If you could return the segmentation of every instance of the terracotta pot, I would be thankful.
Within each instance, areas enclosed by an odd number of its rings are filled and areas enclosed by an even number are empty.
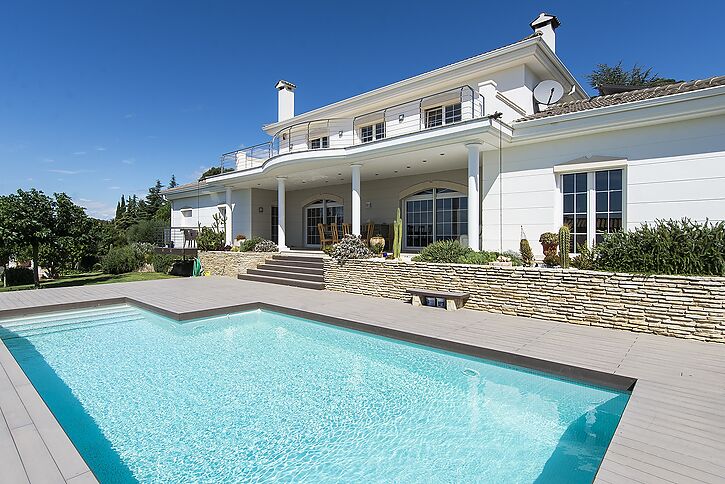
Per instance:
[[[370,238],[370,246],[380,245],[385,246],[385,239],[381,236],[375,236]]]
[[[558,245],[558,243],[542,243],[543,251],[544,255],[550,252],[551,251],[555,253],[556,253]]]

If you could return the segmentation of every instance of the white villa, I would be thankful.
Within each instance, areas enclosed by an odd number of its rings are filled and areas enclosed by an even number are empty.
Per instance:
[[[457,239],[476,250],[518,250],[522,230],[540,256],[539,235],[569,223],[576,244],[593,243],[601,234],[660,219],[722,220],[725,216],[725,76],[590,98],[556,54],[557,17],[543,13],[530,24],[534,32],[523,40],[305,113],[294,113],[295,84],[278,81],[278,119],[262,128],[272,138],[266,143],[221,155],[225,173],[163,192],[173,205],[172,226],[176,247],[183,246],[182,229],[210,225],[215,214],[226,216],[226,239],[230,245],[238,234],[275,240],[281,248],[320,248],[319,223],[360,234],[370,230],[385,236],[400,207],[403,220],[403,251],[414,252],[439,239]]]

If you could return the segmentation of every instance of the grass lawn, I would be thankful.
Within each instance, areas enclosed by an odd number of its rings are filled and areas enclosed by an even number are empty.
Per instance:
[[[88,273],[75,275],[63,276],[57,279],[43,282],[40,284],[44,288],[78,286],[109,283],[142,281],[173,278],[176,277],[161,273],[150,272],[146,273],[134,272],[116,275],[100,273]],[[8,287],[0,287],[0,292],[32,289],[35,287],[32,285],[24,285]]]

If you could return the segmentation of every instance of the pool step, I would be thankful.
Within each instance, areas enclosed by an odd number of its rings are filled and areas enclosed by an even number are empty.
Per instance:
[[[279,254],[264,263],[258,265],[256,269],[249,269],[246,274],[239,274],[239,279],[293,286],[314,289],[324,289],[324,265],[322,257],[306,256],[299,256]]]
[[[26,318],[16,318],[0,321],[0,339],[6,339],[33,336],[81,328],[112,324],[124,323],[143,319],[144,317],[141,313],[133,308],[125,307],[117,308],[100,308],[92,310],[76,311],[66,314],[50,314],[34,316]]]

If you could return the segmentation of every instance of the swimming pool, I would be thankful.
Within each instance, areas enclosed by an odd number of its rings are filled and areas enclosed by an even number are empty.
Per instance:
[[[450,353],[271,312],[255,311],[180,323],[125,305],[0,321],[4,327],[0,336],[101,482],[230,482],[270,480],[304,482],[483,482],[591,482],[627,403],[629,393],[583,384],[485,360]]]

